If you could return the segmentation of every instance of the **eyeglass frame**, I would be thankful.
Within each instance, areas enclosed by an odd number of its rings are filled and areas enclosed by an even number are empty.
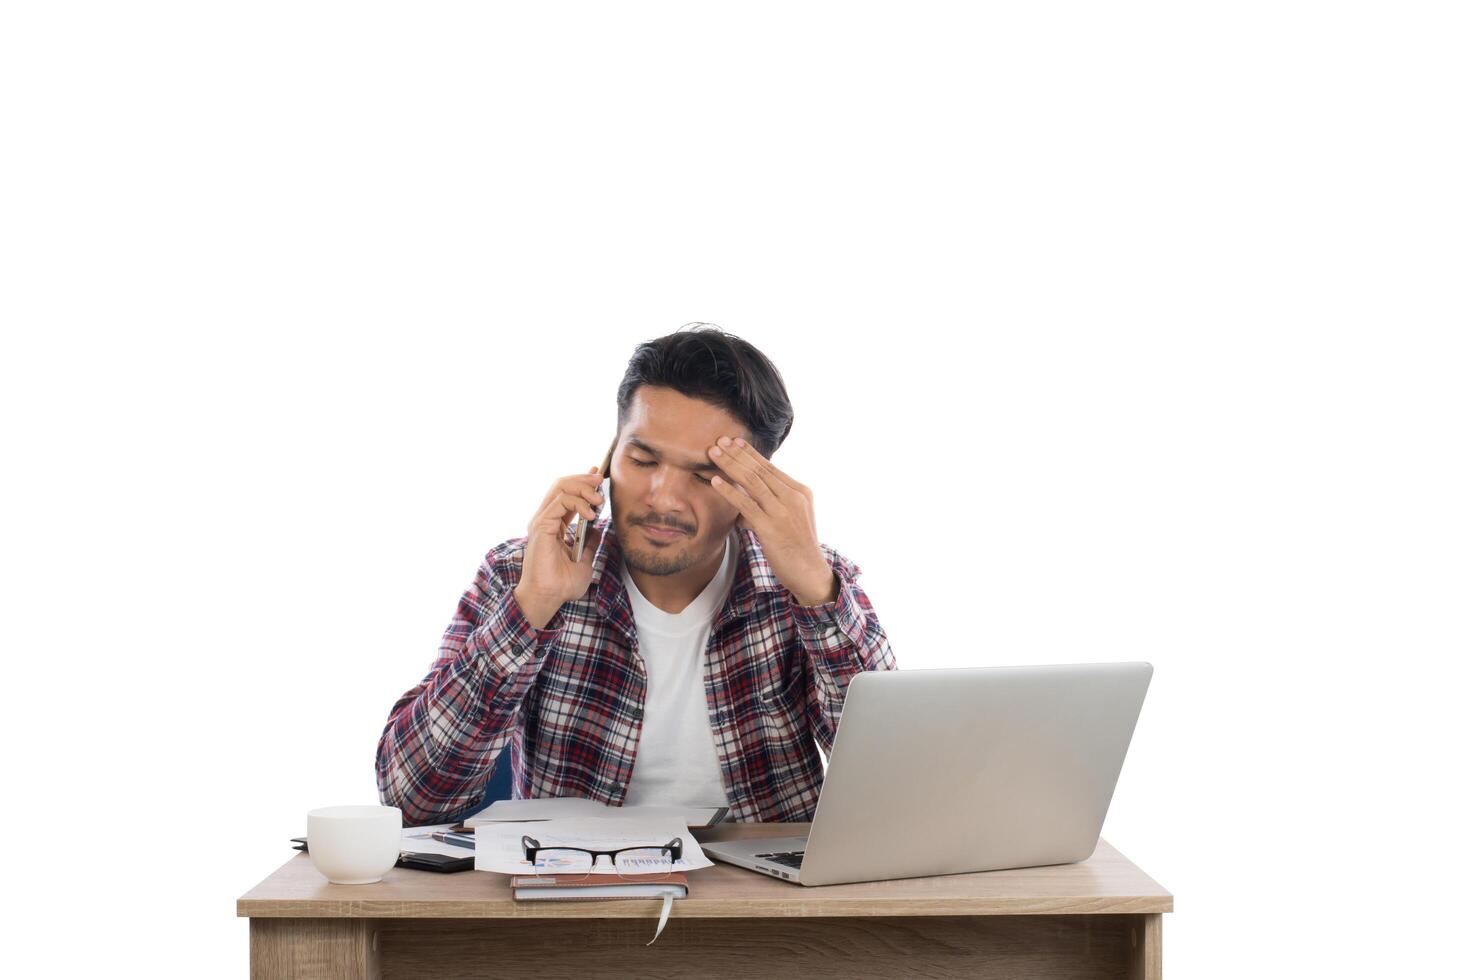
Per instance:
[[[669,852],[673,863],[679,861],[682,855],[682,846],[681,837],[675,837],[666,845],[640,845],[622,848],[610,851],[597,851],[585,848],[559,845],[547,846],[540,845],[539,841],[527,835],[522,835],[522,848],[526,859],[534,865],[537,853],[546,850],[567,850],[590,854],[592,858],[591,867],[587,873],[595,873],[599,856],[607,855],[615,870],[615,855],[627,851],[657,850]]]

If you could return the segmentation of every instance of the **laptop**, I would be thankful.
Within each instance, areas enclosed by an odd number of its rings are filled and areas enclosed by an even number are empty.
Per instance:
[[[822,885],[1061,864],[1086,860],[1095,848],[1153,671],[1150,663],[1126,663],[863,672],[851,679],[815,815],[807,836],[700,843],[712,858],[804,885]]]

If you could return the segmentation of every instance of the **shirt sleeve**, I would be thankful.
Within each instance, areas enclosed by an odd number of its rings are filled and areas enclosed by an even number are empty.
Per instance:
[[[559,610],[543,630],[531,626],[515,597],[505,569],[505,544],[487,555],[471,586],[465,591],[441,642],[439,655],[425,678],[396,701],[379,742],[376,757],[376,775],[381,802],[402,809],[405,826],[431,824],[476,802],[495,759],[513,735],[518,710],[540,667],[537,650],[557,635],[562,622]]]
[[[848,685],[852,677],[863,671],[897,669],[894,653],[867,596],[857,583],[861,568],[825,545],[820,545],[838,580],[838,592],[834,601],[812,606],[803,606],[793,601],[799,641],[809,669],[807,712],[811,727],[823,751],[830,754]]]

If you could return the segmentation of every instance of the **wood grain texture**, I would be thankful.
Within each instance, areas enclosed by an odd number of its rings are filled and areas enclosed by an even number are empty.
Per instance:
[[[1136,922],[1131,939],[1133,953],[1129,975],[1132,980],[1162,980],[1162,914],[1148,914],[1134,917]]]
[[[690,896],[673,904],[673,919],[937,916],[1154,914],[1173,911],[1172,896],[1103,840],[1090,860],[1068,865],[808,888],[723,864],[690,873]],[[379,884],[351,886],[330,884],[314,868],[306,855],[298,854],[237,900],[237,915],[255,918],[356,918],[657,919],[658,900],[629,900],[577,903],[518,903],[512,898],[508,877],[479,871],[445,875],[394,867]],[[697,834],[702,839],[783,836],[806,832],[807,824],[731,824]]]
[[[275,980],[280,977],[307,980],[382,980],[376,938],[377,923],[365,919],[306,919],[252,919],[250,925],[250,967],[252,980]]]
[[[503,920],[395,920],[380,923],[383,975],[391,980],[417,980],[495,977],[585,978],[681,978],[730,977],[853,978],[897,976],[1093,980],[1128,977],[1134,960],[1133,937],[1142,915],[1067,916],[766,919],[688,919],[671,923],[652,947],[653,923],[625,920],[557,920],[525,923]]]

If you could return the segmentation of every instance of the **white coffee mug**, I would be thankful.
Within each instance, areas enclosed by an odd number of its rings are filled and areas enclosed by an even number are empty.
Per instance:
[[[308,811],[307,850],[313,864],[329,881],[339,884],[364,884],[378,882],[387,871],[395,865],[401,849],[402,816],[400,808],[385,806],[334,806]]]

